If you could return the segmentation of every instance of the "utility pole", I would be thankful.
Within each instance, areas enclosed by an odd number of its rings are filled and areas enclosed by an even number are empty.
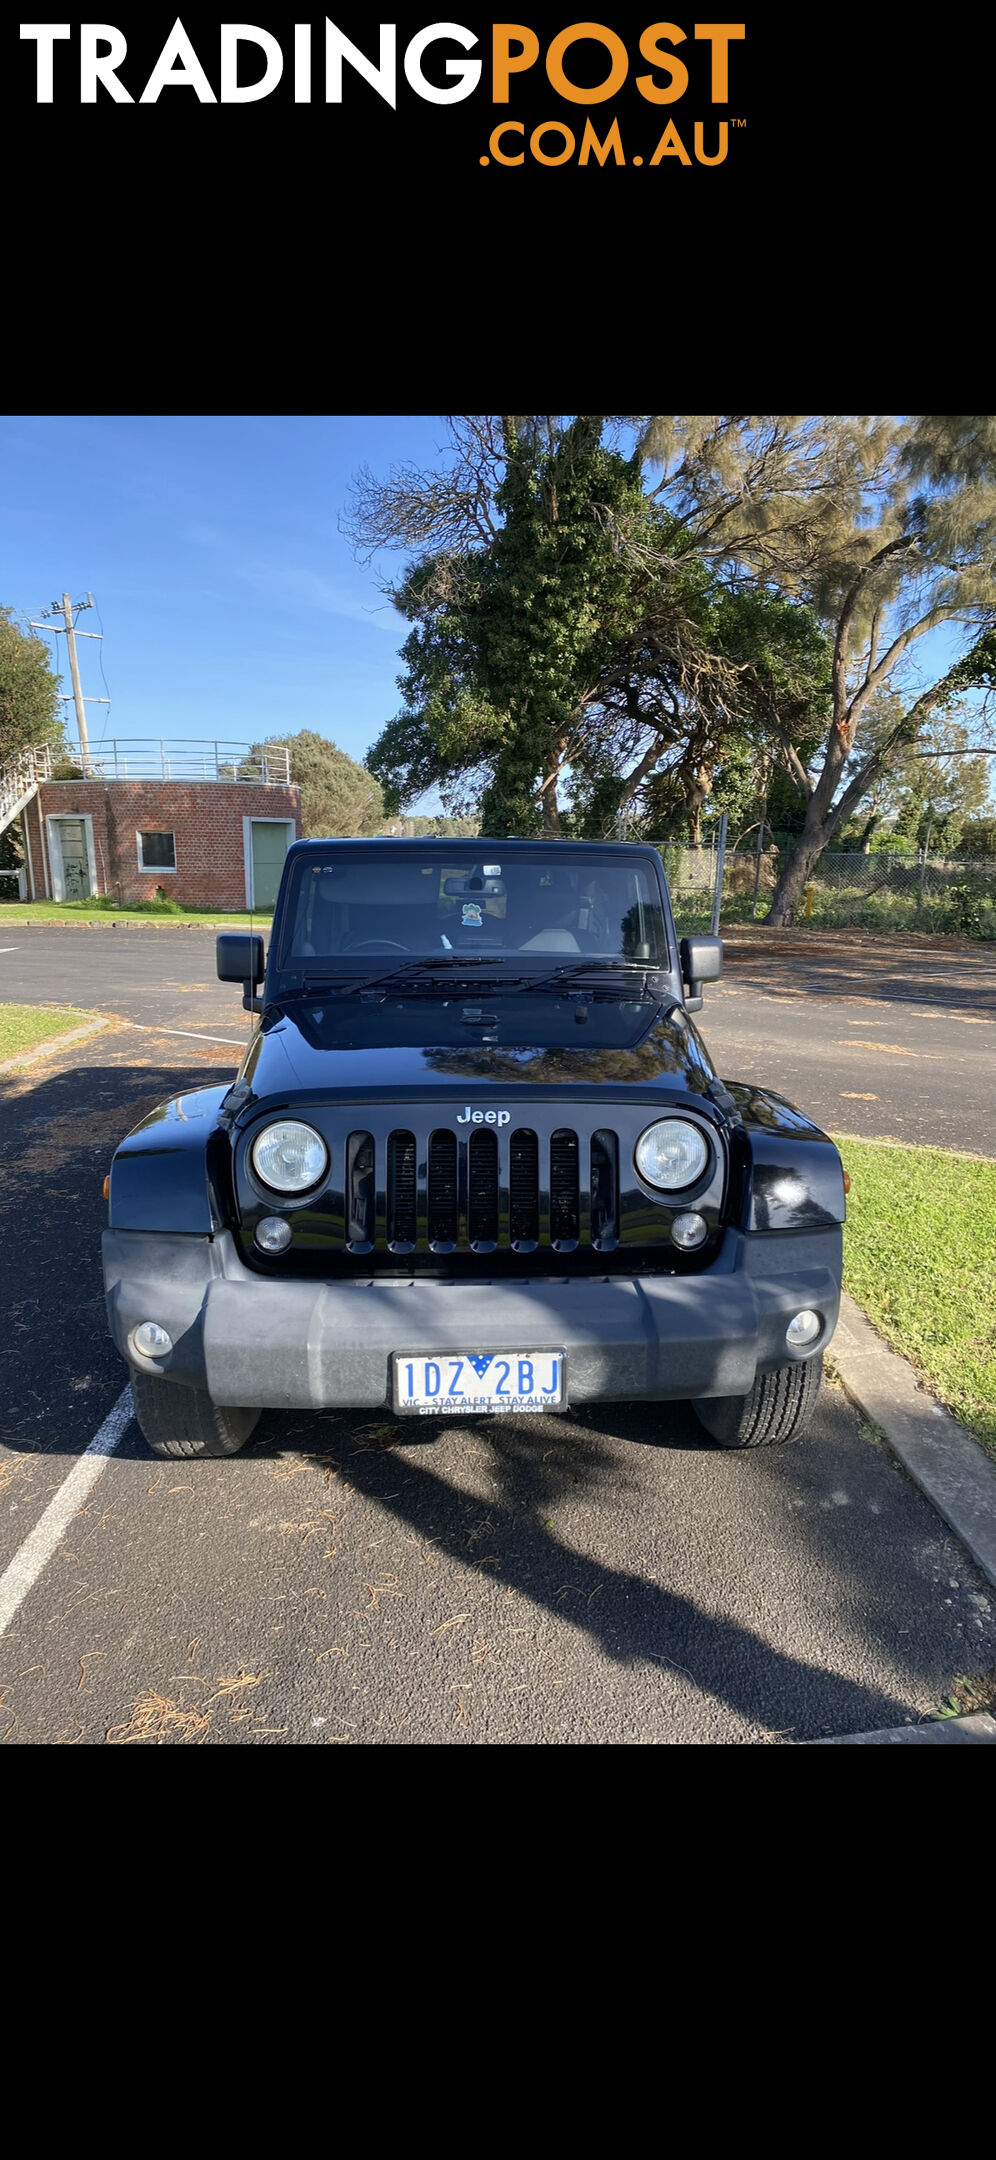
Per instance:
[[[74,619],[69,594],[64,592],[62,596],[62,608],[65,622],[71,674],[84,778],[89,777],[89,751],[84,702],[81,685],[76,648]]]
[[[82,692],[76,648],[76,635],[91,637],[100,642],[100,633],[76,632],[74,610],[68,592],[63,592],[61,602],[54,601],[47,609],[41,611],[40,620],[31,622],[31,627],[44,627],[48,617],[61,613],[64,619],[64,630],[58,628],[55,634],[66,634],[72,683],[84,779],[89,777],[90,757],[85,714],[85,700]],[[85,599],[75,603],[75,613],[93,606],[92,594],[88,593]],[[109,703],[108,699],[93,699],[89,702]]]

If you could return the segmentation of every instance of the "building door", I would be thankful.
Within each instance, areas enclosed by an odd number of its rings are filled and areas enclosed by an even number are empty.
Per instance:
[[[250,850],[251,875],[247,897],[248,905],[262,910],[273,909],[287,850],[295,831],[293,821],[257,819],[249,820],[251,837]]]
[[[57,845],[53,850],[53,868],[57,885],[60,866],[62,891],[56,896],[67,901],[83,900],[91,896],[92,890],[85,823],[83,817],[62,817],[49,820]],[[57,851],[61,853],[61,867],[55,860]]]

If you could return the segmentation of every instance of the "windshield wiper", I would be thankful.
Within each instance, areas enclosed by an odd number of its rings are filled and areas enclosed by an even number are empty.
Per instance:
[[[442,954],[437,956],[415,958],[399,963],[384,972],[371,975],[361,968],[344,969],[335,973],[309,974],[303,977],[300,985],[279,992],[278,1002],[332,992],[347,996],[360,995],[399,981],[442,979],[449,982],[451,973],[461,974],[495,965],[489,958]]]
[[[526,992],[571,986],[578,995],[585,980],[594,991],[616,993],[620,997],[655,997],[660,1002],[676,1002],[670,993],[651,990],[647,975],[657,971],[648,963],[617,959],[592,959],[566,963],[540,975],[520,970],[506,974],[501,956],[447,954],[409,959],[377,975],[348,972],[304,976],[301,985],[279,992],[276,1003],[323,994],[366,997],[398,985],[431,994],[437,987],[458,996],[463,982],[476,993],[486,987],[489,996],[505,991]]]
[[[406,992],[432,995],[442,991],[449,1000],[469,993],[477,996],[484,989],[490,997],[502,990],[519,987],[531,978],[520,974],[506,975],[499,964],[483,956],[469,959],[454,955],[452,959],[424,961],[363,983],[358,987],[361,998],[379,992],[386,996],[396,983]],[[470,976],[468,969],[479,971]]]
[[[604,993],[615,989],[621,998],[637,996],[654,998],[659,1002],[676,1002],[670,992],[651,989],[648,979],[649,973],[658,972],[648,963],[622,960],[602,962],[588,960],[561,966],[542,976],[525,978],[528,990],[574,987],[574,994],[578,994],[585,978],[592,991]]]

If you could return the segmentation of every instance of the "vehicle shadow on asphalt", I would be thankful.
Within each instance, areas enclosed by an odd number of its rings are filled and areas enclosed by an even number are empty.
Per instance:
[[[439,1553],[515,1592],[587,1636],[600,1652],[618,1664],[668,1669],[751,1722],[768,1741],[787,1741],[898,1724],[910,1715],[910,1702],[831,1669],[787,1654],[729,1615],[720,1615],[643,1574],[581,1553],[562,1542],[549,1520],[551,1508],[582,1490],[617,1497],[620,1479],[619,1440],[686,1453],[712,1451],[687,1405],[613,1405],[576,1417],[475,1420],[483,1446],[493,1453],[501,1484],[500,1498],[468,1494],[440,1475],[428,1457],[430,1444],[453,1436],[445,1430],[417,1433],[385,1411],[346,1417],[266,1413],[247,1453],[267,1455],[292,1450],[344,1483]],[[729,1475],[757,1475],[758,1464],[726,1457]]]
[[[56,1051],[41,1064],[0,1078],[0,1188],[3,1194],[2,1331],[0,1335],[0,1441],[12,1451],[76,1456],[86,1448],[128,1379],[128,1371],[110,1338],[104,1297],[100,1239],[108,1217],[101,1186],[117,1143],[150,1111],[171,1096],[230,1081],[235,1071],[234,1052],[208,1053],[204,1063],[165,1064],[153,1051],[146,1059],[137,1053],[134,1034],[92,1038],[74,1054]],[[144,1452],[132,1427],[118,1453]]]
[[[636,1570],[573,1551],[549,1525],[555,1503],[586,1492],[611,1506],[624,1478],[619,1443],[689,1455],[712,1450],[686,1407],[610,1404],[558,1419],[480,1420],[480,1437],[499,1470],[499,1494],[483,1502],[448,1482],[430,1456],[430,1443],[447,1436],[376,1411],[336,1417],[266,1413],[247,1454],[297,1451],[468,1568],[491,1577],[577,1629],[617,1664],[670,1668],[777,1740],[901,1723],[909,1702],[782,1652],[736,1619],[712,1612]],[[133,1037],[87,1043],[73,1062],[9,1076],[5,1085],[0,1167],[8,1238],[4,1281],[3,1442],[9,1450],[74,1457],[85,1450],[128,1378],[106,1328],[99,1236],[106,1219],[100,1187],[116,1143],[143,1115],[170,1096],[228,1080],[234,1068],[230,1052],[191,1065],[136,1057]],[[818,1564],[844,1585],[849,1612],[863,1613],[860,1571],[843,1513],[819,1517]],[[800,1541],[816,1536],[806,1517],[821,1508],[826,1473],[819,1445],[794,1451],[806,1497],[796,1517]],[[916,1683],[915,1662],[902,1638],[904,1612],[875,1612],[874,1636]],[[780,1463],[723,1457],[722,1478],[785,1476]],[[132,1423],[117,1454],[149,1459],[137,1426]],[[239,1477],[238,1464],[202,1465],[204,1476]],[[925,1540],[920,1518],[905,1528],[912,1542]]]

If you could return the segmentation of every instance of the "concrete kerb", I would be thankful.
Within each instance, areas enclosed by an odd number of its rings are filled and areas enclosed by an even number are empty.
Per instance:
[[[230,918],[210,919],[179,916],[170,917],[153,914],[142,917],[120,917],[105,914],[92,917],[79,916],[47,919],[43,921],[26,918],[11,919],[5,927],[45,931],[53,929],[76,930],[97,928],[103,930],[196,930],[215,931],[248,928],[248,923],[233,922]],[[257,928],[263,933],[272,918],[268,913],[253,917]]]
[[[852,1299],[845,1293],[829,1356],[848,1398],[879,1429],[907,1472],[962,1543],[990,1584],[996,1587],[996,1466],[980,1445],[928,1393],[907,1361],[887,1346]]]
[[[80,1043],[100,1032],[114,1027],[116,1023],[112,1016],[95,1018],[82,1027],[49,1036],[32,1048],[0,1062],[0,1075],[16,1071],[58,1051]]]
[[[937,1744],[996,1743],[996,1720],[988,1712],[959,1718],[945,1718],[926,1725],[890,1728],[863,1734],[834,1736],[798,1744],[809,1746],[864,1744]]]
[[[989,1582],[996,1587],[996,1465],[955,1419],[930,1397],[908,1362],[886,1345],[846,1292],[829,1356],[846,1394],[857,1409],[881,1430],[889,1447],[931,1504],[958,1537]],[[996,1744],[996,1718],[987,1713],[937,1719],[925,1724],[823,1738],[800,1745]]]

